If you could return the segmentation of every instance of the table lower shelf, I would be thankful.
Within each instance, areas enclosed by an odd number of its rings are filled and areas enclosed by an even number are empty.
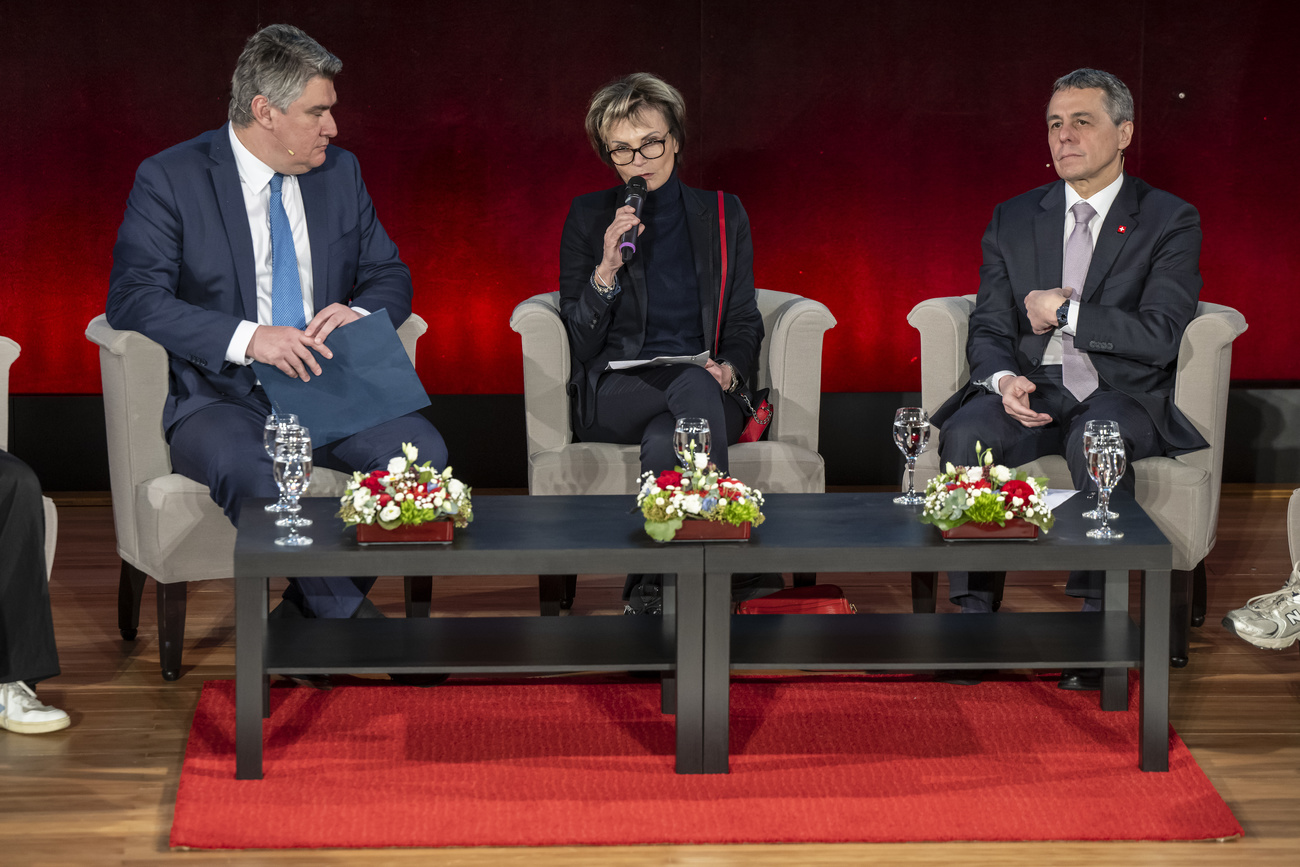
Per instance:
[[[1140,667],[1141,632],[1125,611],[1090,614],[1071,613],[945,614],[769,615],[739,615],[731,617],[731,665],[732,669],[811,669],[914,670],[983,668]]]
[[[427,672],[486,673],[590,671],[671,670],[675,668],[675,641],[669,625],[660,617],[511,617],[357,620],[268,620],[265,670],[271,673],[404,673]]]

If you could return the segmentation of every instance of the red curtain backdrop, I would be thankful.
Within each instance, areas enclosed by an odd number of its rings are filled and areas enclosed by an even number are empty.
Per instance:
[[[1203,299],[1234,305],[1252,326],[1235,348],[1235,379],[1300,380],[1300,355],[1282,351],[1296,327],[1295,274],[1300,271],[1286,155],[1300,138],[1291,73],[1300,16],[1291,2],[1094,1],[1080,10],[1035,2],[769,2],[765,0],[667,0],[631,5],[605,2],[382,2],[337,4],[244,0],[222,2],[6,3],[0,5],[0,61],[8,120],[0,182],[1,332],[24,345],[11,382],[15,393],[96,393],[100,388],[96,353],[81,333],[103,309],[113,243],[137,164],[149,155],[225,122],[229,77],[245,38],[263,24],[295,22],[343,59],[336,143],[357,153],[380,216],[415,275],[415,308],[433,327],[421,343],[419,373],[433,394],[522,392],[520,349],[507,317],[519,300],[557,287],[559,234],[571,198],[616,181],[590,150],[581,127],[592,90],[628,71],[653,71],[681,88],[688,102],[688,138],[682,169],[687,184],[738,193],[752,218],[757,285],[821,299],[840,322],[827,336],[824,387],[828,391],[895,391],[919,388],[918,340],[904,316],[925,297],[976,291],[982,232],[996,203],[1052,179],[1042,112],[1054,77],[1084,65],[1108,69],[1127,81],[1137,101],[1137,131],[1127,170],[1196,204],[1203,220]]]

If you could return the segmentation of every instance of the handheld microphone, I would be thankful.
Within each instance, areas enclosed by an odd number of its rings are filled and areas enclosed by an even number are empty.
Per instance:
[[[647,186],[643,177],[635,176],[629,180],[626,189],[624,205],[632,205],[635,214],[639,220],[647,193]],[[639,232],[640,226],[633,226],[623,233],[620,239],[619,248],[623,263],[628,262],[636,252],[636,242]]]

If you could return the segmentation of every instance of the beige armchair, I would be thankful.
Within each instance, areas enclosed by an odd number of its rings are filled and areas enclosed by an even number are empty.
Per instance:
[[[1178,359],[1174,401],[1210,444],[1209,448],[1172,458],[1154,457],[1133,462],[1137,500],[1173,545],[1174,606],[1171,633],[1171,654],[1175,667],[1187,664],[1189,623],[1200,626],[1205,617],[1205,556],[1215,546],[1233,341],[1248,328],[1243,316],[1233,308],[1202,301],[1182,340]],[[970,379],[966,353],[968,321],[975,295],[929,299],[914,306],[907,320],[921,334],[922,406],[931,413]],[[1073,484],[1063,456],[1048,456],[1025,466],[1032,474],[1048,477],[1054,487],[1070,488]],[[917,482],[931,478],[939,469],[936,432],[932,432],[932,448],[918,460]],[[925,588],[914,587],[914,597],[928,598]],[[929,610],[933,610],[933,583],[928,590]]]
[[[126,641],[136,638],[145,575],[156,581],[160,659],[163,677],[172,681],[180,676],[188,582],[233,576],[234,529],[204,485],[173,472],[162,424],[163,407],[168,391],[168,363],[165,349],[137,332],[114,330],[101,314],[88,324],[85,337],[99,347],[114,518],[119,556],[122,560],[118,599],[119,630]],[[320,468],[313,473],[311,491],[313,496],[341,496],[348,476]],[[428,329],[424,320],[414,314],[397,330],[406,350],[414,362],[416,340]]]
[[[756,300],[766,328],[753,385],[756,389],[771,388],[770,398],[776,409],[767,440],[729,447],[729,472],[766,493],[808,493],[825,491],[825,462],[817,452],[821,387],[822,335],[837,323],[825,305],[790,293],[758,289]],[[575,442],[570,426],[570,404],[566,386],[570,377],[570,350],[565,328],[559,316],[559,292],[536,295],[520,303],[511,314],[510,326],[522,336],[529,490],[532,495],[590,494],[635,494],[640,469],[638,445]],[[575,576],[541,576],[542,613],[554,613],[571,605]]]
[[[20,356],[20,345],[8,337],[0,337],[0,449],[8,450],[9,412],[9,371],[12,364]],[[57,540],[58,516],[55,505],[49,497],[43,497],[45,521],[45,552],[47,571],[47,581],[51,574]]]

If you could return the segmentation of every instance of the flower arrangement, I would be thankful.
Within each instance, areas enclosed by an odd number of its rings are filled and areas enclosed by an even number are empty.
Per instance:
[[[705,454],[696,454],[693,449],[689,453],[688,467],[677,466],[672,470],[656,474],[648,472],[641,476],[637,504],[645,518],[645,528],[648,535],[661,542],[671,541],[686,520],[701,520],[726,523],[737,526],[749,522],[753,527],[762,524],[764,517],[761,512],[763,497],[760,491],[750,488],[740,481],[720,473]]]
[[[440,472],[427,462],[417,465],[418,449],[410,443],[402,443],[402,455],[391,459],[386,469],[373,471],[368,474],[355,471],[341,499],[338,515],[348,526],[360,524],[376,524],[388,531],[403,525],[416,525],[439,520],[452,520],[456,527],[464,527],[473,520],[470,488],[452,476],[450,465]]]
[[[984,449],[976,443],[976,466],[969,467],[947,464],[943,473],[930,480],[926,488],[924,504],[920,520],[934,525],[945,531],[969,522],[1005,527],[1008,521],[1019,518],[1048,532],[1054,522],[1054,516],[1042,496],[1048,480],[1044,478],[1030,478],[1024,470],[1014,472],[1004,466],[994,464],[991,449]]]

